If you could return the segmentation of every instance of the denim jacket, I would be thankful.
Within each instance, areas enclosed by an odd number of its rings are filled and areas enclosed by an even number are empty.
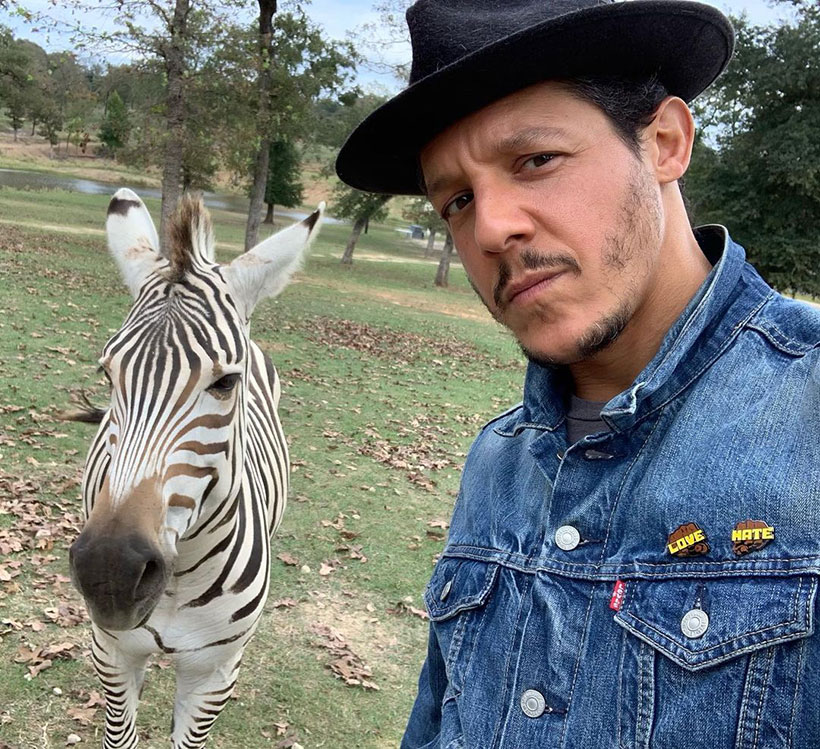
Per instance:
[[[424,595],[431,622],[428,653],[402,748],[481,749],[805,749],[820,747],[820,641],[814,633],[820,556],[820,311],[772,292],[721,227],[699,229],[698,240],[714,268],[632,386],[608,402],[601,415],[609,430],[567,445],[564,413],[569,386],[561,370],[528,365],[523,403],[486,424],[469,452],[447,542]]]

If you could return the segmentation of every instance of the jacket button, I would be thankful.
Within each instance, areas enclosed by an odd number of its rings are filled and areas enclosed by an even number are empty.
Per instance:
[[[681,629],[684,635],[690,639],[698,639],[707,631],[709,624],[709,618],[705,611],[698,609],[692,609],[685,614],[681,621]]]
[[[531,689],[526,691],[522,694],[520,703],[522,711],[530,718],[535,718],[539,717],[544,713],[546,706],[545,698],[539,691]]]
[[[452,580],[448,580],[443,587],[440,594],[440,600],[443,601],[447,598],[451,590],[452,586]]]
[[[576,548],[580,542],[580,532],[573,526],[566,525],[559,527],[555,534],[555,541],[558,547],[565,551],[570,551]]]

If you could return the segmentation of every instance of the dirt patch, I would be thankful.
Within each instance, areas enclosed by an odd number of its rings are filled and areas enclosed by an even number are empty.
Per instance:
[[[433,298],[428,294],[422,296],[411,291],[391,290],[384,290],[371,287],[356,287],[356,293],[375,299],[379,299],[398,306],[416,309],[423,309],[453,317],[481,322],[491,325],[495,324],[489,314],[477,299],[470,297],[466,298],[462,296],[455,298],[448,296],[448,292],[442,288],[440,298]],[[328,288],[350,291],[350,287],[330,279],[319,279],[315,278],[305,279],[295,278],[294,283],[301,282]],[[409,258],[406,262],[423,262]],[[402,260],[393,258],[393,262],[403,262]]]
[[[428,338],[415,333],[379,327],[365,323],[326,317],[308,318],[296,325],[292,323],[285,327],[298,328],[308,340],[335,349],[341,348],[355,350],[368,355],[398,363],[414,363],[422,359],[433,358],[433,363],[443,364],[441,360],[467,362],[491,358],[456,336],[443,334],[437,339]]]
[[[401,676],[401,667],[391,661],[390,655],[399,644],[399,633],[392,627],[386,612],[379,612],[371,605],[372,612],[362,605],[361,598],[350,598],[336,597],[320,591],[310,591],[310,600],[296,606],[292,612],[297,614],[302,632],[310,632],[317,650],[326,650],[328,663],[333,662],[333,653],[327,646],[328,639],[337,643],[337,647],[346,649],[362,664],[363,669],[371,672],[369,676],[363,674],[364,678],[372,680],[375,685],[392,683]]]

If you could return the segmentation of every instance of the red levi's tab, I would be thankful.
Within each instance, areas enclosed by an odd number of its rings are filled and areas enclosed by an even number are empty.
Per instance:
[[[626,583],[619,580],[615,582],[609,606],[610,608],[616,612],[620,610],[623,604],[626,587]]]

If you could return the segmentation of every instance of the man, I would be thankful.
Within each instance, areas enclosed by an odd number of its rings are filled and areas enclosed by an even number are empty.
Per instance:
[[[492,315],[513,332],[529,360],[522,403],[485,425],[469,453],[447,543],[424,596],[431,621],[428,653],[403,748],[605,748],[802,749],[820,746],[820,652],[815,625],[820,543],[820,313],[772,292],[722,226],[691,230],[678,183],[687,169],[695,133],[687,103],[712,82],[731,57],[732,28],[712,7],[679,0],[639,0],[623,3],[577,0],[420,0],[407,12],[415,52],[410,87],[363,122],[341,151],[336,170],[354,188],[397,194],[425,193],[447,222],[469,279]]]

